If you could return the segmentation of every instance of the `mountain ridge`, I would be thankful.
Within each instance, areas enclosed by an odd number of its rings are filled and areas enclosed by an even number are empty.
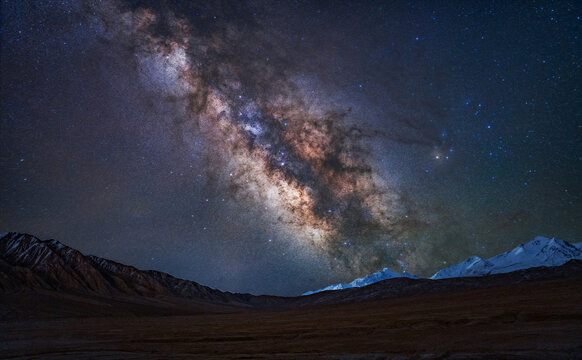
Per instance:
[[[49,290],[65,290],[83,293],[91,293],[107,296],[121,295],[132,296],[161,297],[161,296],[176,297],[216,303],[247,305],[250,301],[259,297],[247,294],[225,292],[202,285],[195,282],[176,278],[169,274],[153,270],[140,270],[134,267],[92,255],[84,255],[79,251],[54,240],[42,240],[30,234],[4,233],[0,238],[0,290],[8,291],[23,288],[41,288]]]
[[[407,272],[397,273],[387,268],[385,268],[377,272],[356,279],[349,283],[341,283],[333,284],[321,289],[313,291],[309,291],[302,294],[303,295],[311,295],[319,292],[331,290],[341,290],[356,287],[361,287],[365,286],[381,281],[390,279],[401,278],[406,278],[419,279],[419,277],[408,273]]]
[[[555,238],[548,238],[541,236],[537,236],[528,243],[519,245],[513,249],[486,259],[475,256],[471,257],[463,262],[440,270],[430,277],[430,279],[441,279],[453,277],[479,276],[503,273],[540,266],[558,266],[563,264],[572,259],[582,259],[582,250],[580,250],[582,243],[572,244],[563,240]]]
[[[511,250],[486,259],[474,255],[460,263],[441,269],[427,279],[443,279],[461,277],[467,277],[506,273],[519,270],[543,266],[558,266],[564,264],[568,261],[574,259],[582,260],[582,242],[573,244],[556,238],[549,238],[538,236],[526,244],[521,244]],[[348,283],[333,284],[323,288],[303,293],[304,296],[331,290],[336,290],[367,286],[385,280],[399,278],[421,278],[406,272],[398,273],[386,268],[379,271],[354,280]]]
[[[142,271],[133,267],[95,256],[88,256],[55,240],[41,240],[29,234],[6,233],[0,239],[0,313],[0,319],[37,319],[75,317],[178,315],[244,312],[248,311],[298,309],[356,303],[382,301],[390,299],[436,295],[453,296],[472,291],[487,291],[493,288],[499,289],[526,284],[548,284],[554,282],[578,282],[582,277],[582,260],[573,260],[562,266],[542,267],[486,276],[437,279],[406,277],[397,277],[376,282],[368,286],[348,288],[335,291],[324,291],[307,296],[287,297],[230,293],[207,287],[192,281],[179,279],[155,270]]]

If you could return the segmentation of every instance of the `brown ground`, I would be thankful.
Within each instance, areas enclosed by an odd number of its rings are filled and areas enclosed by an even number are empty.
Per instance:
[[[198,307],[186,316],[126,316],[37,320],[5,320],[0,323],[0,358],[117,359],[157,358],[162,359],[186,358],[207,359],[431,359],[512,359],[516,358],[539,359],[582,359],[582,278],[518,284],[507,286],[387,299],[370,302],[277,310],[244,310],[212,309],[213,314]]]

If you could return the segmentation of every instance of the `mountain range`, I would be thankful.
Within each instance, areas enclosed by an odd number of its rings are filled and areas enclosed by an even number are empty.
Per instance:
[[[578,359],[582,353],[582,309],[582,260],[571,260],[560,266],[542,266],[494,275],[495,267],[487,266],[485,275],[469,277],[444,277],[467,273],[478,261],[469,262],[450,273],[440,273],[443,278],[427,279],[407,275],[377,281],[369,285],[294,297],[260,296],[225,292],[156,271],[145,271],[95,256],[87,256],[55,240],[41,240],[29,234],[5,233],[0,236],[0,358],[55,359],[259,359],[328,359],[332,358],[377,359],[482,359],[503,358]],[[541,239],[540,243],[527,244],[502,259],[531,259],[532,252],[542,257],[547,264],[557,264],[577,251],[566,243]],[[388,270],[358,281],[354,285],[395,275]],[[504,266],[503,271],[519,267],[516,262],[486,259],[491,263]]]
[[[486,260],[472,258],[460,264],[441,270],[428,280],[405,273],[399,274],[387,269],[346,284],[338,284],[312,293],[308,296],[286,297],[234,293],[221,291],[187,280],[179,279],[159,271],[143,270],[92,255],[88,256],[55,240],[41,240],[31,234],[5,233],[0,236],[0,295],[0,319],[28,317],[37,318],[71,316],[106,316],[130,313],[134,315],[147,314],[159,314],[163,315],[229,311],[245,309],[272,309],[291,308],[370,301],[407,296],[423,295],[486,288],[530,281],[570,277],[582,271],[581,253],[580,244],[573,245],[557,239],[538,238],[511,251]],[[563,264],[571,259],[575,261],[568,267],[543,267]],[[507,274],[500,273],[527,268]],[[542,266],[534,269],[527,269],[533,266]]]
[[[29,234],[5,233],[0,236],[0,292],[11,293],[26,289],[36,289],[81,295],[99,296],[105,298],[127,298],[186,299],[194,303],[214,304],[219,305],[249,306],[268,298],[220,291],[191,281],[179,279],[165,273],[151,270],[143,271],[136,268],[92,255],[88,256],[55,240],[41,240]]]
[[[560,239],[538,236],[526,244],[521,244],[512,250],[487,259],[483,259],[477,256],[473,256],[458,264],[440,270],[429,278],[434,280],[461,277],[470,277],[506,273],[514,271],[543,266],[558,266],[575,259],[582,260],[582,243],[571,244]],[[367,286],[380,281],[397,278],[420,278],[406,272],[398,273],[386,268],[377,272],[355,280],[349,283],[341,283],[330,285],[321,289],[307,292],[302,295],[309,295],[325,291]]]

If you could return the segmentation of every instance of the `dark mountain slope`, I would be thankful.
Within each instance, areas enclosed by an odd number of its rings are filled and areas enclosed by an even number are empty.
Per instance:
[[[547,282],[560,282],[578,284],[582,283],[582,261],[573,260],[562,266],[533,268],[510,273],[475,277],[453,278],[439,280],[398,278],[381,281],[365,287],[323,292],[307,296],[288,298],[224,292],[204,286],[192,281],[179,279],[159,271],[146,271],[94,256],[87,256],[54,240],[43,241],[29,234],[6,233],[0,239],[0,319],[133,315],[165,315],[196,314],[202,312],[225,312],[319,306],[364,302],[396,298],[423,296],[442,293],[452,295],[469,291],[528,284],[543,284]]]
[[[66,302],[65,294],[81,299],[95,298],[101,301],[116,299],[131,299],[131,303],[140,302],[153,302],[155,306],[165,303],[190,303],[244,307],[277,302],[276,298],[267,296],[259,297],[248,294],[236,294],[224,292],[189,281],[176,278],[168,274],[156,271],[144,271],[109,260],[94,256],[87,256],[55,240],[41,240],[29,234],[7,233],[0,238],[0,291],[5,297],[17,293],[21,294],[35,292],[35,295],[30,295],[32,299],[46,297],[54,300],[58,298]]]

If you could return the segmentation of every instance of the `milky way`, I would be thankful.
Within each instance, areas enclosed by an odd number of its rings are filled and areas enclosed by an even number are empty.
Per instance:
[[[345,281],[385,267],[427,275],[441,267],[474,254],[489,256],[541,234],[580,242],[582,210],[579,177],[582,160],[581,139],[579,7],[561,2],[546,6],[469,4],[464,8],[436,6],[430,2],[392,4],[340,2],[234,2],[82,0],[23,4],[3,2],[2,65],[2,158],[3,176],[2,227],[7,231],[22,231],[55,238],[81,250],[139,266],[158,269],[226,290],[294,294],[332,282]],[[521,19],[532,25],[520,26]]]
[[[263,39],[257,34],[265,29],[240,31],[235,25],[218,22],[207,35],[197,29],[196,24],[170,10],[163,13],[150,8],[129,9],[113,3],[108,6],[100,4],[96,9],[105,25],[106,36],[131,48],[143,81],[178,113],[179,119],[175,125],[182,144],[187,147],[199,140],[204,144],[203,157],[211,166],[204,168],[205,175],[218,181],[230,198],[249,207],[257,207],[269,214],[272,225],[290,230],[295,240],[313,249],[342,259],[348,267],[374,268],[395,258],[392,251],[377,251],[376,243],[385,248],[386,239],[402,240],[413,222],[421,223],[423,219],[410,219],[394,185],[381,177],[370,158],[370,142],[386,141],[386,134],[349,121],[351,110],[326,106],[324,99],[310,99],[294,78],[293,69],[283,54],[268,50],[269,57],[265,58],[257,53],[275,48],[278,38]],[[434,146],[444,142],[416,136],[413,142]],[[343,252],[345,246],[356,247],[357,251]]]

